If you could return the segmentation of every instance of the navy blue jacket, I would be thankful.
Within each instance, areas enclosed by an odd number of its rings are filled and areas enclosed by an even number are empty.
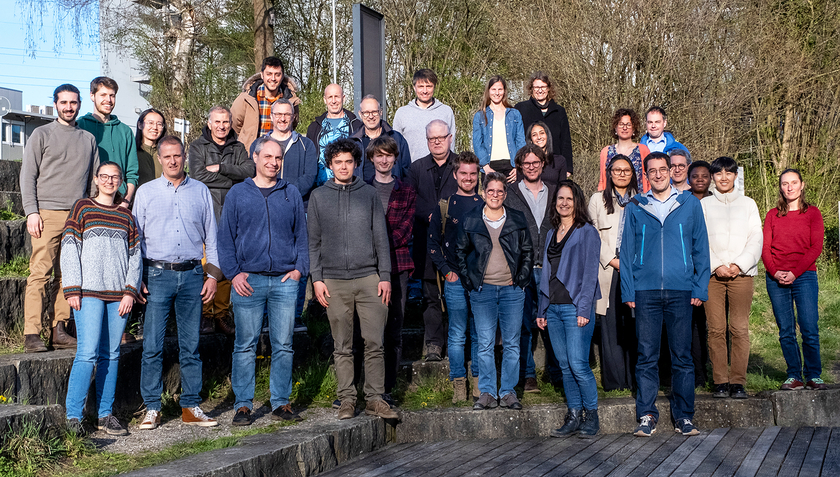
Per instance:
[[[289,141],[283,154],[283,179],[297,188],[303,199],[305,211],[308,206],[309,195],[314,188],[318,172],[318,154],[314,143],[306,137],[292,130]],[[256,140],[251,146],[249,153],[252,158],[256,144]]]
[[[412,162],[409,147],[402,134],[394,130],[383,120],[381,119],[382,135],[391,137],[397,142],[398,148],[398,156],[391,174],[401,179],[405,178]],[[367,159],[366,150],[371,140],[365,133],[365,128],[361,127],[352,134],[351,138],[359,143],[362,153],[362,163],[355,169],[354,175],[361,178],[367,183],[371,183],[375,175],[375,168],[372,162]]]

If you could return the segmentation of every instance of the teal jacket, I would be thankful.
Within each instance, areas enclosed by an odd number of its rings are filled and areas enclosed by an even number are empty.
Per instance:
[[[91,133],[95,137],[99,151],[100,163],[110,161],[119,165],[123,172],[123,182],[118,191],[125,196],[127,189],[127,184],[133,184],[137,187],[139,176],[139,166],[134,135],[130,127],[121,122],[116,116],[112,115],[107,123],[102,123],[91,112],[76,120],[80,128]]]

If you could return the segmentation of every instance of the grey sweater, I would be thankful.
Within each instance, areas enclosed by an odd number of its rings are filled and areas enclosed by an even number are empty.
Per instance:
[[[399,108],[395,114],[392,128],[402,134],[409,147],[412,163],[430,154],[426,137],[426,126],[435,119],[439,119],[447,123],[453,138],[451,148],[454,152],[455,144],[454,139],[456,135],[455,119],[453,111],[449,106],[435,99],[431,106],[425,109],[418,106],[415,98],[405,106]]]
[[[307,221],[309,236],[310,269],[313,282],[329,279],[350,279],[361,278],[377,273],[382,281],[390,281],[391,266],[388,235],[384,211],[375,188],[354,177],[350,185],[340,185],[331,180],[311,192]]]
[[[35,129],[26,144],[20,175],[20,185],[24,211],[27,216],[42,210],[70,210],[78,199],[89,196],[95,188],[92,179],[99,162],[98,149],[94,136],[75,125],[69,127],[56,121]]]

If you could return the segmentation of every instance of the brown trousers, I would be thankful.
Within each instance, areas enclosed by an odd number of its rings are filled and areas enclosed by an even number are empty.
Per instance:
[[[719,278],[712,275],[709,285],[709,297],[704,306],[707,318],[709,355],[713,370],[713,379],[715,384],[738,384],[745,385],[750,346],[748,325],[753,293],[753,276],[740,276],[733,278]],[[727,328],[729,332],[730,349],[728,354],[727,337]],[[729,318],[727,327],[727,299],[728,299]]]
[[[50,331],[60,321],[66,321],[70,319],[70,308],[62,291],[60,264],[60,245],[69,211],[59,210],[47,210],[41,209],[39,213],[44,224],[40,238],[31,237],[32,249],[29,268],[30,272],[25,293],[24,308],[24,334],[40,334],[43,329],[42,319],[44,312],[44,305],[48,297],[53,306],[49,312],[50,320]],[[53,271],[56,279],[52,288],[48,289]]]

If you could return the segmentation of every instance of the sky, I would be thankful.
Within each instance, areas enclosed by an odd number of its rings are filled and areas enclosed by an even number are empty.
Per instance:
[[[3,38],[0,42],[0,87],[23,91],[23,107],[30,105],[52,105],[52,91],[60,84],[70,83],[79,88],[82,93],[82,105],[80,116],[91,111],[92,105],[85,92],[89,90],[89,81],[100,74],[99,44],[78,46],[69,30],[63,33],[63,46],[61,51],[55,51],[55,28],[50,17],[44,18],[44,26],[41,32],[34,58],[26,51],[25,38],[25,29],[23,17],[15,0],[0,0],[0,12],[6,12],[0,19],[0,30]]]

